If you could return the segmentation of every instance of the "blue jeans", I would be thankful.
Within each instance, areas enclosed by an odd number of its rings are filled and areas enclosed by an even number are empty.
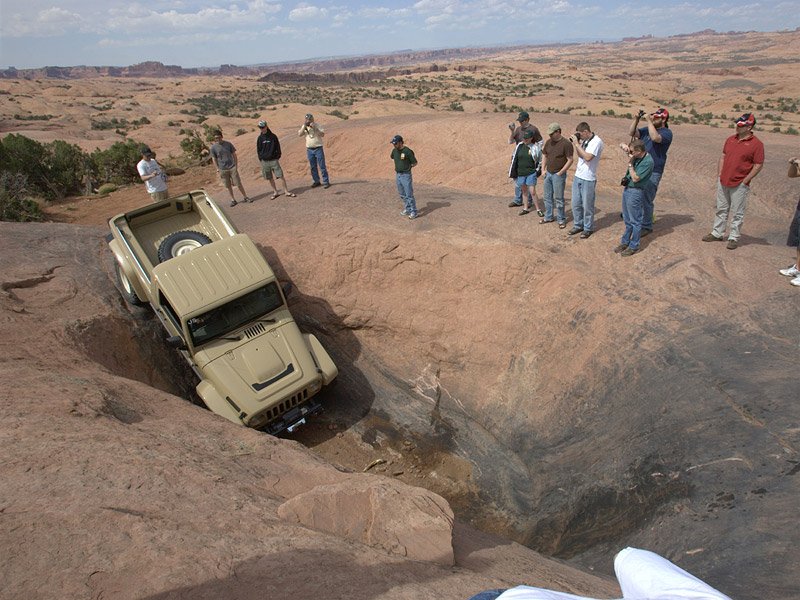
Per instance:
[[[481,592],[471,597],[469,600],[494,600],[504,592],[508,590],[504,589],[496,589],[494,590],[489,590]]]
[[[413,191],[413,184],[411,172],[406,172],[404,173],[396,173],[396,183],[398,192],[403,203],[405,212],[410,216],[417,216],[417,209]]]
[[[632,250],[638,250],[640,245],[640,238],[642,227],[643,210],[646,194],[645,188],[635,188],[627,187],[623,190],[622,201],[622,210],[625,229],[620,240],[620,244],[626,245]]]
[[[572,196],[571,203],[573,215],[574,227],[585,231],[592,232],[593,223],[595,208],[595,195],[596,181],[592,181],[574,177],[572,189]]]
[[[644,189],[645,194],[643,208],[642,229],[653,231],[653,226],[654,201],[658,189],[659,183],[663,173],[652,172],[648,183]]]
[[[320,183],[320,176],[317,168],[318,164],[322,175],[322,184],[329,184],[329,180],[323,148],[322,146],[314,148],[307,148],[307,156],[310,166],[311,173],[314,183]]]
[[[544,189],[545,215],[544,219],[547,221],[553,220],[553,204],[555,200],[556,218],[559,224],[566,222],[564,195],[567,174],[565,172],[563,175],[553,174],[546,172],[544,179]]]
[[[515,179],[515,196],[514,203],[520,206],[523,204],[522,199],[520,183],[519,184],[518,179]],[[529,189],[528,194],[529,198],[529,205],[531,205],[533,201],[531,192]]]

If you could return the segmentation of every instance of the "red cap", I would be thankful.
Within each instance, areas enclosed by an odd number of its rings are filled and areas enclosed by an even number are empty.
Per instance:
[[[756,124],[756,119],[753,113],[745,113],[736,120],[736,127],[753,126]]]
[[[669,114],[667,110],[663,108],[659,108],[658,110],[651,114],[651,118],[659,118],[664,120],[668,120],[669,116]]]

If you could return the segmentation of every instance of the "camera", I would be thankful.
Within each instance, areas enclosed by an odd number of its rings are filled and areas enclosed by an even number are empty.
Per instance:
[[[622,187],[626,187],[630,184],[631,180],[630,176],[626,175],[621,179],[620,184]]]
[[[645,115],[645,111],[643,110],[639,110],[637,117],[639,119],[640,119]]]

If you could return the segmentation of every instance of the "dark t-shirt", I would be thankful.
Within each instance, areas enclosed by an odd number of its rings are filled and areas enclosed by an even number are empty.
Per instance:
[[[543,139],[541,134],[536,126],[529,122],[523,127],[518,125],[515,129],[512,135],[513,140],[517,143],[524,142],[523,131],[529,131],[533,132],[533,136],[532,140],[534,143],[539,142]]]
[[[552,139],[548,139],[545,143],[542,151],[547,159],[547,171],[552,174],[560,171],[573,155],[574,150],[571,142],[566,138],[562,136],[556,143]]]
[[[531,149],[528,145],[523,143],[518,145],[516,150],[517,172],[517,176],[527,176],[533,174],[536,170],[538,166],[531,153]]]
[[[673,138],[672,131],[666,127],[658,128],[657,131],[662,138],[661,143],[655,143],[650,136],[648,127],[638,129],[640,140],[645,144],[645,148],[648,154],[653,158],[654,164],[653,172],[659,173],[663,173],[667,159],[667,153]]]
[[[390,157],[394,160],[395,166],[395,171],[398,173],[406,173],[411,172],[411,168],[417,164],[417,161],[413,152],[410,148],[404,146],[402,149],[393,148]]]
[[[235,148],[231,143],[226,140],[222,140],[221,142],[213,144],[210,149],[210,154],[215,160],[219,169],[222,170],[228,170],[233,169],[236,165],[234,158]]]

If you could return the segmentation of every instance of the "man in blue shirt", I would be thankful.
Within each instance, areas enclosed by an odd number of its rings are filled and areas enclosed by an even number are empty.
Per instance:
[[[646,151],[652,158],[654,162],[654,167],[648,183],[644,190],[644,196],[642,226],[641,237],[647,236],[653,229],[653,222],[654,202],[660,180],[663,174],[667,158],[667,153],[673,138],[673,134],[668,125],[669,113],[665,108],[660,108],[650,115],[644,114],[643,118],[647,126],[636,129],[640,119],[634,119],[630,128],[629,135],[644,142]]]

